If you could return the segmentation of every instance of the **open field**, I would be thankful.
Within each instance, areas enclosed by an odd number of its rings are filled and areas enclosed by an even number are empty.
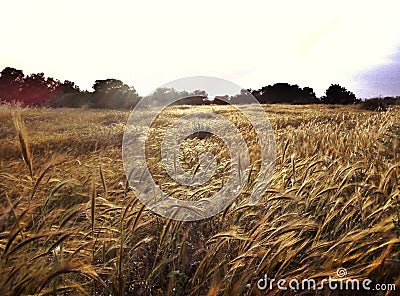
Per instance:
[[[0,106],[0,295],[265,295],[268,291],[260,291],[256,283],[267,274],[270,279],[314,279],[317,283],[330,277],[336,277],[338,268],[346,268],[348,278],[362,280],[367,278],[376,283],[396,284],[396,290],[400,289],[400,108],[381,113],[362,111],[357,108],[321,105],[292,106],[288,105],[265,105],[265,109],[274,130],[277,150],[275,174],[267,191],[255,205],[244,203],[248,195],[247,186],[234,206],[211,218],[195,222],[174,221],[155,215],[138,201],[126,181],[121,154],[122,138],[129,111],[69,109],[20,109]],[[181,155],[182,166],[191,171],[196,165],[196,155],[209,149],[221,157],[220,167],[227,167],[227,150],[218,148],[218,138],[194,138],[186,140]],[[165,124],[193,110],[214,111],[235,121],[239,120],[228,106],[200,106],[196,107],[173,107],[154,126],[150,150],[156,148]],[[200,192],[187,189],[166,180],[160,168],[160,160],[155,157],[148,162],[160,185],[177,197],[189,192],[192,197],[206,198],[224,179],[224,170]],[[236,122],[248,142],[258,145],[247,125]],[[321,295],[345,295],[345,291],[330,291],[326,286]],[[286,293],[274,285],[267,295],[282,295]],[[253,159],[257,159],[257,147],[249,147]],[[314,295],[314,291],[304,290],[309,295]],[[348,295],[359,295],[350,290]],[[398,291],[387,291],[394,296]]]

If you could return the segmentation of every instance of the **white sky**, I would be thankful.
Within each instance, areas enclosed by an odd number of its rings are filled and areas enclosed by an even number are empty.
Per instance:
[[[359,75],[363,71],[394,62],[391,58],[400,48],[400,1],[360,1],[356,0],[318,1],[233,1],[208,0],[200,1],[87,1],[34,1],[0,1],[0,69],[9,66],[23,69],[25,74],[43,72],[48,76],[75,81],[82,89],[90,89],[96,79],[116,78],[134,86],[141,95],[145,95],[157,87],[170,81],[187,76],[208,75],[223,78],[247,88],[256,88],[278,82],[287,82],[312,87],[320,96],[331,83],[338,83],[355,92],[357,96],[394,95],[390,93],[375,93]],[[391,92],[381,88],[379,92]]]

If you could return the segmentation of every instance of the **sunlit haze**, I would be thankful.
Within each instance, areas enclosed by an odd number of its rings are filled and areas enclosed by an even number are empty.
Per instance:
[[[229,80],[244,87],[255,89],[268,84],[283,82],[313,87],[319,97],[333,83],[339,83],[355,93],[359,97],[400,95],[400,22],[398,1],[208,1],[63,1],[3,1],[0,13],[0,69],[9,66],[24,70],[24,74],[44,72],[46,76],[74,81],[83,89],[90,89],[96,79],[116,78],[134,86],[140,95],[145,95],[158,86],[182,77],[202,75],[213,76]]]

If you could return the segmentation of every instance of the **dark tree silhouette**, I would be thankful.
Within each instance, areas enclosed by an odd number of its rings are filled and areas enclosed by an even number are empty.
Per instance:
[[[258,90],[253,90],[252,93],[258,100],[261,103],[265,103],[272,104],[277,103],[300,104],[304,104],[317,103],[319,102],[312,88],[308,87],[301,88],[297,85],[291,85],[287,83],[275,83],[277,84],[265,86]]]
[[[300,97],[293,101],[293,103],[298,104],[311,104],[320,103],[320,101],[318,100],[314,91],[313,88],[309,87],[304,87],[301,92],[300,95]]]
[[[22,70],[18,70],[10,67],[6,67],[1,71],[0,82],[0,101],[10,102],[15,101],[20,101],[22,100],[21,96],[21,92],[24,81],[24,74]]]
[[[0,80],[0,100],[8,102],[17,101],[26,106],[29,105],[44,105],[59,94],[59,88],[61,85],[60,81],[50,78],[46,78],[43,73],[33,74],[25,76],[22,70],[18,70],[10,67],[7,67],[2,70]]]
[[[60,84],[56,90],[56,94],[55,98],[51,100],[48,104],[51,107],[64,107],[75,108],[87,106],[89,107],[92,106],[92,94],[86,91],[84,92],[80,91],[79,87],[73,82],[68,80],[66,80]]]
[[[52,78],[46,78],[42,72],[37,74],[32,74],[25,77],[21,91],[22,102],[26,105],[43,105],[47,103],[53,99],[58,95],[57,91],[61,84],[60,81],[56,80]]]
[[[326,104],[353,104],[359,102],[356,97],[355,94],[343,87],[338,84],[331,84],[331,86],[325,91],[325,95],[321,99],[322,102]]]
[[[68,81],[70,80],[65,80],[64,82],[60,84],[57,90],[58,91],[63,94],[72,93],[79,93],[80,91],[79,85],[78,87],[75,83],[76,82]]]
[[[121,80],[113,79],[107,79],[105,80],[96,80],[93,86],[94,91],[93,96],[93,103],[94,107],[101,108],[113,108],[115,109],[132,108],[137,104],[140,98],[135,89],[125,84]]]

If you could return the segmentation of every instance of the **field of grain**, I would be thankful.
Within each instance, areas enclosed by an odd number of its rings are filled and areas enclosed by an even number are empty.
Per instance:
[[[313,279],[317,282],[336,275],[338,268],[346,268],[348,277],[354,279],[370,279],[375,283],[400,284],[400,109],[391,109],[386,112],[361,111],[357,108],[321,105],[306,106],[266,105],[264,108],[274,130],[277,150],[275,171],[270,186],[256,204],[237,203],[209,219],[193,222],[174,221],[154,214],[141,204],[126,181],[121,148],[125,124],[129,116],[129,111],[70,109],[20,109],[16,107],[0,106],[0,295],[266,295],[293,295],[294,291],[283,291],[274,286],[272,290],[260,291],[256,282],[265,275],[278,279]],[[176,106],[153,126],[155,135],[164,129],[162,125],[192,111],[215,112],[236,120],[229,106],[180,107]],[[180,157],[183,162],[190,156],[216,146],[219,139],[195,137],[186,141]],[[159,170],[159,161],[156,157],[149,163],[158,182],[178,197],[188,191],[172,183]],[[221,169],[221,175],[203,189],[202,194],[212,191],[225,176]],[[344,295],[345,291],[332,291],[326,288],[319,295]],[[195,157],[182,165],[189,170],[196,166]],[[215,152],[226,160],[226,151],[214,148]],[[253,135],[243,123],[242,134]],[[238,200],[246,201],[248,186]],[[315,291],[303,290],[296,293],[314,295]],[[257,147],[248,147],[256,155]],[[387,294],[396,295],[397,291],[388,291]],[[374,291],[373,295],[386,295]],[[229,167],[221,161],[222,167]]]

